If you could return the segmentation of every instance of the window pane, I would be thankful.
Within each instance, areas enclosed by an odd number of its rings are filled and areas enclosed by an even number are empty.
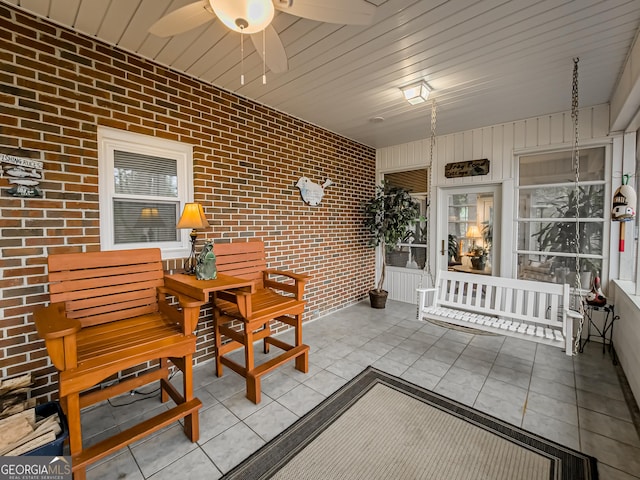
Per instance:
[[[564,222],[518,222],[518,250],[524,250],[545,252],[575,253],[575,221],[566,221]],[[580,254],[602,255],[603,243],[604,222],[579,222],[580,238]]]
[[[518,250],[534,250],[540,252],[551,252],[574,253],[576,249],[575,244],[576,222],[518,222]],[[603,222],[580,222],[580,253],[591,255],[602,255],[602,235],[605,227]]]
[[[571,150],[567,151],[524,156],[520,157],[519,168],[519,186],[575,182],[575,173],[573,165],[573,154]],[[605,151],[604,147],[580,149],[580,181],[591,181],[604,180]]]
[[[426,245],[417,246],[399,245],[396,249],[386,251],[386,262],[387,266],[402,267],[416,269],[424,269],[426,262]]]
[[[178,233],[176,228],[177,220],[178,202],[140,202],[114,199],[113,204],[114,232],[114,244],[131,243],[141,243],[174,242],[178,240]]]
[[[518,278],[564,284],[567,283],[572,286],[575,284],[575,257],[564,257],[549,255],[525,254],[518,254]],[[592,259],[580,258],[581,282],[581,288],[588,289],[593,276],[602,272],[602,259]]]
[[[115,194],[139,195],[143,196],[178,197],[178,189],[177,164],[176,160],[116,150],[114,154],[114,172]]]
[[[428,169],[419,169],[415,170],[391,173],[385,173],[384,178],[385,182],[390,185],[403,188],[412,193],[428,193]]]
[[[519,198],[519,218],[575,218],[575,191],[573,186],[533,188],[520,189]],[[579,187],[579,218],[603,218],[603,210],[605,186],[601,184],[583,186]]]

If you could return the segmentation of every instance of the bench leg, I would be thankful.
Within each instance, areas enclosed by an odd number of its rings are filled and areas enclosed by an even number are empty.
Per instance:
[[[295,346],[299,346],[302,345],[302,314],[296,314],[295,317]],[[304,373],[308,373],[308,351],[305,351],[304,354],[298,356],[295,360],[295,368],[300,371]]]
[[[79,469],[73,472],[73,480],[86,480],[86,469],[84,468],[80,469]]]
[[[66,414],[68,423],[69,433],[70,451],[71,455],[77,454],[82,452],[82,438],[80,412],[79,393],[75,393],[64,397],[63,403],[66,407]],[[73,471],[73,476],[74,480],[86,480],[86,468],[80,468]]]
[[[168,377],[168,359],[164,358],[160,358],[160,369],[166,371],[164,378],[168,383]],[[165,403],[169,400],[169,396],[166,390],[162,387],[163,383],[161,382],[160,381],[161,399],[161,403]]]
[[[183,358],[184,363],[183,374],[183,392],[185,403],[193,399],[193,378],[192,355],[188,355]],[[186,436],[193,442],[199,441],[199,414],[197,410],[184,418],[184,431]]]
[[[264,329],[265,330],[267,330],[265,338],[263,340],[263,350],[264,354],[268,354],[270,350],[270,345],[267,341],[267,337],[271,335],[270,326],[269,324],[265,324]]]
[[[253,330],[249,325],[245,324],[244,329],[244,336],[243,340],[244,344],[245,362],[245,372],[247,393],[246,397],[256,404],[260,402],[260,378],[252,375],[255,365],[254,351],[253,348],[254,334]]]
[[[254,376],[250,374],[247,374],[246,381],[246,386],[247,392],[246,397],[251,401],[256,404],[260,403],[261,399],[261,386],[260,377]]]
[[[303,354],[296,357],[295,362],[295,368],[303,373],[307,374],[309,369],[308,364],[308,357],[309,359],[308,351],[305,351]]]
[[[214,305],[214,328],[215,344],[216,352],[215,356],[216,366],[216,376],[220,378],[223,374],[223,366],[221,360],[222,355],[221,354],[222,341],[220,329],[220,316],[217,310]]]

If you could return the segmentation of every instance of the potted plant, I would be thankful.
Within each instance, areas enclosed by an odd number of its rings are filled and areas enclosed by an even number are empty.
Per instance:
[[[486,265],[487,255],[487,251],[484,247],[480,246],[476,246],[472,249],[470,258],[473,269],[480,270],[484,270]]]
[[[369,244],[374,247],[380,247],[382,256],[380,277],[375,288],[369,292],[372,308],[385,308],[388,292],[383,289],[386,269],[386,252],[395,249],[407,233],[408,229],[419,218],[419,203],[412,198],[406,189],[383,183],[376,186],[375,196],[365,204],[365,226],[372,236]]]

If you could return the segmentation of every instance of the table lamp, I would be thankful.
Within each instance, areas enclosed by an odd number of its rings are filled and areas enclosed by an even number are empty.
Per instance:
[[[471,238],[473,242],[472,249],[475,248],[476,244],[476,239],[481,238],[482,238],[482,236],[477,225],[470,225],[467,230],[465,236],[467,238]]]
[[[185,272],[188,274],[194,274],[197,261],[195,248],[197,235],[197,229],[201,229],[209,227],[209,224],[204,214],[204,211],[202,205],[198,203],[186,203],[181,216],[176,226],[179,229],[184,229],[188,228],[192,229],[190,234],[191,244],[191,251],[189,257],[185,260],[184,265]]]

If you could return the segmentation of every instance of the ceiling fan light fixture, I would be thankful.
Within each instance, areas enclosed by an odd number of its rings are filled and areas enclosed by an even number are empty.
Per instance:
[[[428,86],[424,81],[420,81],[420,82],[410,85],[401,88],[405,99],[412,105],[419,104],[427,101],[431,90]]]
[[[220,21],[231,30],[241,33],[250,34],[259,32],[265,29],[271,22],[274,16],[275,10],[272,0],[246,0],[242,1],[234,0],[209,0],[211,7]]]

